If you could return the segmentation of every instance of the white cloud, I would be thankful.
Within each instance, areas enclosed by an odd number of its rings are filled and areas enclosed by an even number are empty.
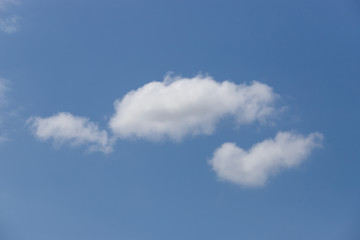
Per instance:
[[[110,127],[117,136],[122,138],[135,137],[156,140],[166,138],[170,138],[176,140],[181,140],[185,135],[211,134],[214,130],[217,122],[222,118],[226,116],[235,116],[238,123],[247,124],[256,121],[263,121],[274,112],[273,104],[277,96],[269,86],[258,82],[254,82],[249,85],[243,84],[238,85],[229,81],[217,82],[210,77],[206,77],[199,75],[193,78],[182,78],[178,77],[172,78],[167,76],[163,82],[151,82],[136,90],[130,92],[125,95],[123,99],[115,101],[115,108],[116,112],[109,122]]]
[[[35,136],[41,140],[53,140],[55,144],[60,145],[58,144],[68,143],[74,146],[87,145],[90,151],[101,151],[106,153],[111,152],[112,148],[112,141],[108,137],[107,132],[103,130],[99,130],[98,125],[88,120],[87,118],[74,116],[72,114],[63,112],[48,118],[35,117],[30,119],[29,122]]]
[[[279,132],[274,139],[268,139],[255,145],[248,151],[238,147],[233,143],[225,143],[215,151],[213,157],[209,162],[220,179],[228,181],[245,186],[254,187],[264,185],[269,177],[270,176],[275,174],[282,169],[295,167],[305,160],[314,148],[321,146],[321,142],[324,137],[319,133],[313,133],[306,136],[296,134],[289,132]]]

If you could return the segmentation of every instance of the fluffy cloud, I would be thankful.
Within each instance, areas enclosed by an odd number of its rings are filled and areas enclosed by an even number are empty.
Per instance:
[[[120,100],[115,101],[115,114],[111,119],[109,124],[115,135],[122,138],[135,137],[156,140],[166,138],[177,140],[181,139],[187,135],[210,134],[214,131],[216,123],[222,118],[228,116],[235,116],[238,123],[245,124],[251,123],[255,121],[263,121],[274,112],[273,104],[277,96],[269,86],[258,82],[254,82],[249,85],[243,84],[238,85],[229,81],[219,82],[214,81],[211,77],[205,77],[200,75],[193,78],[184,78],[176,77],[174,78],[167,76],[163,82],[151,82],[134,91],[129,92]]]
[[[269,177],[270,176],[275,174],[282,169],[295,167],[305,160],[314,148],[321,146],[322,136],[320,133],[313,133],[307,136],[300,135],[289,132],[279,132],[274,139],[268,139],[255,145],[248,151],[238,147],[233,143],[225,143],[214,152],[213,158],[209,161],[215,171],[220,179],[228,181],[245,186],[254,187],[264,185]]]
[[[20,1],[14,0],[0,0],[0,31],[1,30],[6,33],[12,33],[17,31],[18,29],[18,23],[19,17],[14,15],[15,16],[11,16],[5,17],[1,16],[2,15],[4,14],[10,5],[16,5],[20,3]]]
[[[29,123],[33,131],[34,135],[41,140],[53,140],[55,144],[60,145],[58,144],[69,143],[74,146],[85,145],[89,146],[89,151],[101,151],[107,153],[112,150],[112,146],[111,141],[108,137],[107,132],[103,130],[99,130],[98,126],[94,123],[90,121],[86,118],[74,116],[72,114],[63,112],[53,116],[46,118],[37,117],[29,119]]]

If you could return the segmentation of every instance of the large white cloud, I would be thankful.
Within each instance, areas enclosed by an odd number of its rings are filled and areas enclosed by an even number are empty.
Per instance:
[[[216,123],[222,118],[226,116],[235,116],[238,123],[247,124],[256,121],[263,121],[275,111],[273,105],[277,96],[268,85],[257,82],[253,82],[249,85],[243,84],[238,85],[229,81],[217,82],[210,77],[205,77],[200,75],[193,78],[182,78],[178,77],[172,78],[167,76],[163,82],[151,82],[134,91],[129,92],[120,100],[115,101],[115,113],[109,123],[110,127],[117,136],[123,138],[135,137],[156,140],[164,138],[168,138],[179,140],[187,135],[210,134],[214,131]]]
[[[69,113],[62,112],[48,118],[34,117],[29,120],[29,123],[32,129],[35,136],[41,140],[53,140],[55,144],[60,145],[58,144],[68,143],[74,146],[87,145],[90,151],[101,151],[107,153],[112,150],[112,146],[111,141],[108,136],[107,132],[103,130],[99,130],[98,126],[94,123],[88,120],[87,118],[74,116]]]
[[[321,146],[321,142],[323,137],[320,133],[313,133],[305,136],[288,132],[279,132],[274,139],[268,139],[255,145],[248,151],[236,146],[234,143],[225,143],[215,151],[213,157],[209,162],[220,179],[228,181],[245,186],[254,187],[264,185],[269,177],[270,176],[275,174],[282,169],[295,167],[305,160],[314,148]]]

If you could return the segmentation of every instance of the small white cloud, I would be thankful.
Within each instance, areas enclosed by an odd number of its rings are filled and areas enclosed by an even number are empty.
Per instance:
[[[3,32],[8,33],[12,33],[17,31],[18,29],[18,21],[19,17],[15,16],[11,16],[11,17],[4,18],[0,18],[0,28]]]
[[[305,136],[288,132],[279,132],[274,139],[268,139],[255,145],[248,151],[238,147],[233,143],[225,143],[215,151],[213,157],[209,162],[220,179],[232,182],[241,185],[251,187],[261,186],[265,184],[270,175],[274,175],[282,169],[295,167],[305,160],[314,148],[321,146],[321,142],[323,138],[322,134],[316,132]]]
[[[168,77],[162,82],[151,82],[136,90],[130,92],[125,95],[123,99],[115,101],[115,110],[116,112],[109,122],[110,127],[117,136],[123,138],[135,137],[153,140],[157,140],[165,138],[170,138],[176,140],[181,140],[185,135],[211,134],[214,130],[217,122],[222,118],[226,116],[235,116],[238,123],[247,124],[256,121],[263,121],[274,112],[273,104],[277,96],[269,86],[258,82],[254,82],[250,85],[242,84],[238,85],[229,81],[217,82],[210,77],[206,77],[199,75],[193,78]]]
[[[41,140],[53,140],[56,145],[60,145],[64,143],[68,143],[74,146],[87,145],[90,151],[101,151],[105,153],[108,153],[112,151],[112,147],[111,140],[109,140],[107,132],[103,130],[99,130],[98,125],[88,120],[87,118],[74,116],[69,113],[62,112],[58,114],[51,117],[46,118],[36,117],[29,119],[30,126],[33,130],[34,135]]]

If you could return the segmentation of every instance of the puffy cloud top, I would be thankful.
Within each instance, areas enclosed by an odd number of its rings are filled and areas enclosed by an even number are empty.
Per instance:
[[[210,77],[198,76],[191,78],[177,78],[166,77],[163,82],[151,82],[134,91],[129,92],[120,100],[115,101],[115,113],[109,122],[110,127],[117,136],[122,138],[135,137],[156,140],[164,138],[170,138],[178,141],[187,135],[210,134],[214,131],[216,123],[223,117],[232,115],[236,118],[238,122],[243,124],[257,121],[263,121],[274,112],[273,103],[277,96],[269,86],[258,82],[254,82],[249,85],[243,84],[238,85],[229,81],[217,82]]]
[[[290,168],[296,166],[306,159],[313,149],[320,146],[323,136],[319,133],[313,133],[307,136],[300,135],[289,132],[279,132],[274,139],[268,139],[255,145],[248,151],[236,146],[234,143],[225,143],[215,151],[210,163],[220,179],[228,181],[245,186],[249,186],[251,187],[264,185],[269,176],[275,174],[281,169]]]

